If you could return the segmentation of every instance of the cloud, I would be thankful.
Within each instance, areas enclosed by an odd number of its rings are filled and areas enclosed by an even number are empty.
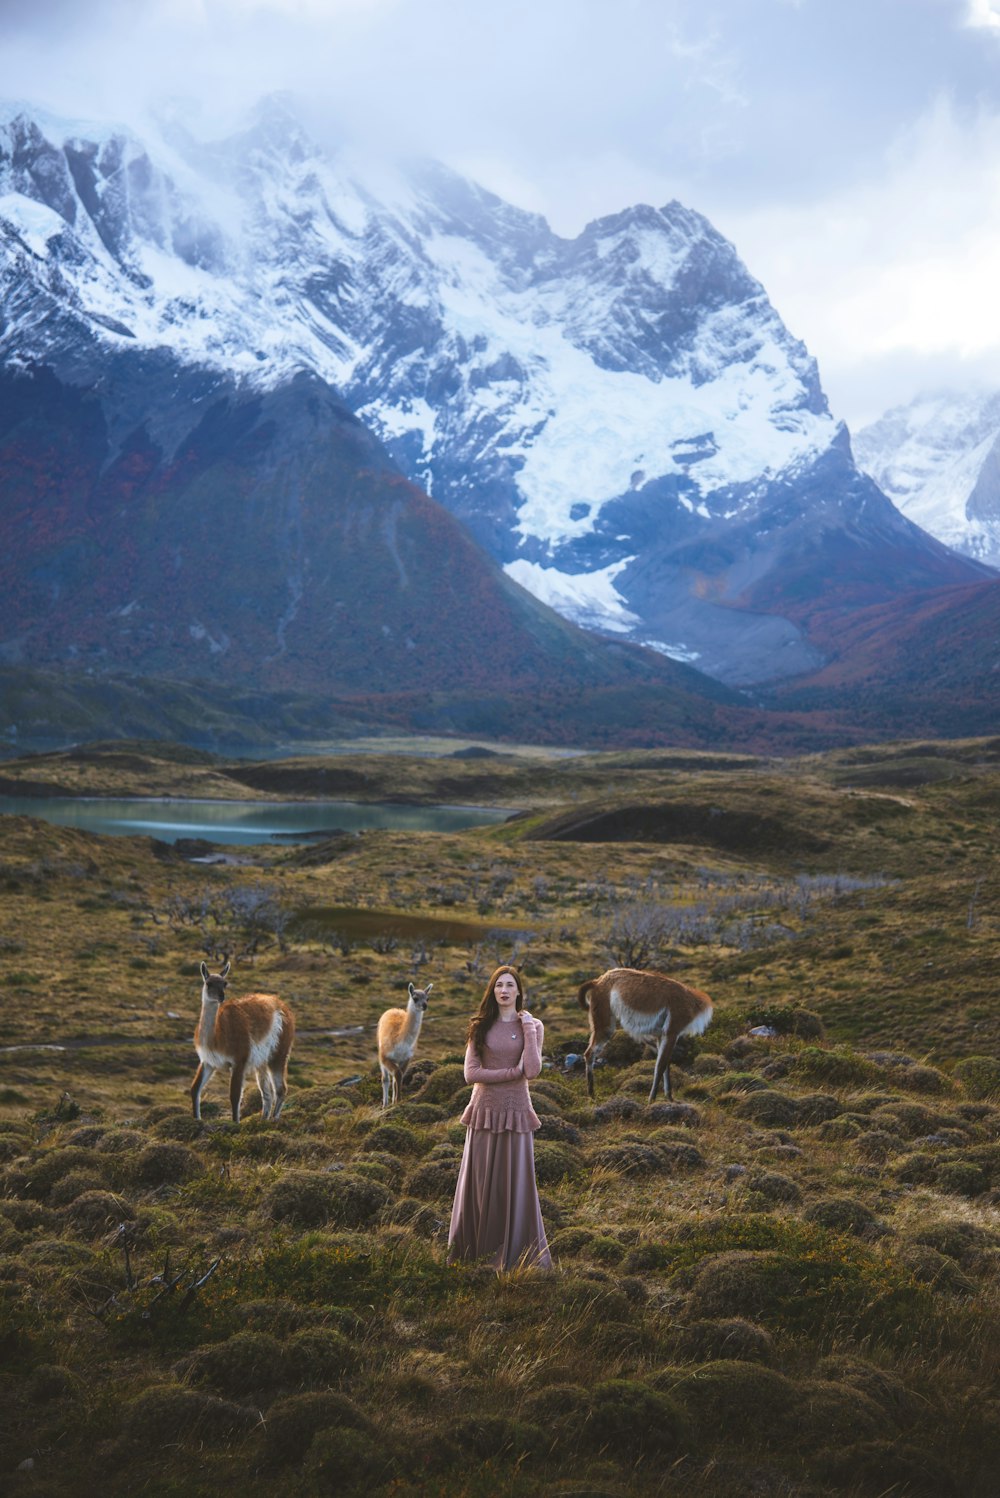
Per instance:
[[[874,418],[885,406],[949,381],[1000,383],[1000,326],[995,319],[997,266],[1000,262],[1000,111],[983,107],[970,119],[949,100],[941,97],[913,127],[901,133],[893,148],[866,179],[824,200],[821,217],[801,207],[729,216],[725,227],[755,272],[764,281],[788,324],[822,359],[821,372],[835,409],[856,426]]]
[[[966,23],[969,27],[1000,31],[1000,4],[995,0],[969,0]]]
[[[79,116],[141,121],[147,106],[171,95],[196,134],[224,134],[265,92],[290,91],[302,98],[311,124],[327,144],[352,137],[377,150],[435,154],[572,235],[589,219],[643,200],[659,205],[675,197],[704,213],[734,242],[787,321],[817,356],[836,411],[858,421],[884,389],[886,403],[937,360],[951,369],[990,367],[1000,340],[983,311],[1000,241],[997,211],[1000,101],[999,0],[637,0],[190,0],[4,0],[0,8],[0,90]]]

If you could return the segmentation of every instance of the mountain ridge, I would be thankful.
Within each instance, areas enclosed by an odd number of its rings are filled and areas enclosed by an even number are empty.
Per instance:
[[[896,592],[969,583],[987,574],[894,521],[876,487],[862,487],[842,427],[830,413],[813,357],[788,331],[733,247],[692,208],[637,205],[593,221],[573,240],[437,163],[362,180],[349,158],[325,156],[282,102],[270,100],[247,130],[221,143],[201,145],[175,125],[149,143],[108,129],[88,139],[14,113],[0,132],[0,221],[6,252],[0,360],[46,362],[72,382],[99,380],[104,359],[126,347],[167,348],[187,367],[273,389],[305,367],[320,375],[378,436],[401,471],[443,504],[520,584],[587,628],[649,645],[737,686],[816,668],[830,649],[787,604],[788,560],[817,595],[829,586],[826,553],[850,572],[864,549],[838,541],[892,530],[908,576]],[[878,602],[895,586],[889,573],[873,581],[862,566],[838,588],[845,610]],[[704,557],[740,555],[719,569],[687,565],[692,542]]]

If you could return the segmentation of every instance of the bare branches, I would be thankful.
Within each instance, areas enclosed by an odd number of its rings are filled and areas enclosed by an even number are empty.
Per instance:
[[[231,885],[205,888],[195,897],[175,896],[167,905],[164,913],[172,931],[197,931],[202,949],[209,961],[218,961],[225,955],[239,960],[252,960],[264,944],[276,943],[282,952],[287,950],[286,935],[291,914],[282,905],[278,888],[268,885]]]

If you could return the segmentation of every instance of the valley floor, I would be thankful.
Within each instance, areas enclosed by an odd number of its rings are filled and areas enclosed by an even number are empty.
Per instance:
[[[26,818],[0,818],[0,984],[5,1016],[0,1104],[0,1469],[13,1494],[214,1495],[230,1483],[247,1492],[467,1495],[789,1495],[993,1495],[999,1454],[1000,1230],[1000,875],[994,843],[1000,772],[995,741],[888,747],[789,763],[617,755],[494,763],[358,759],[371,792],[527,807],[515,821],[459,834],[368,832],[297,849],[241,849],[241,862],[197,864],[150,838],[101,839]],[[534,1087],[538,1177],[556,1266],[552,1274],[447,1267],[444,1245],[462,1138],[464,1028],[493,966],[512,959],[524,968],[532,1008],[545,1024],[546,1069]],[[189,1115],[200,963],[233,958],[233,987],[280,992],[299,1020],[288,1104],[278,1124],[227,1121],[225,1079],[210,1084],[202,1125]],[[716,1020],[674,1067],[675,1103],[646,1104],[652,1062],[625,1036],[613,1041],[592,1103],[572,1059],[587,1042],[576,986],[614,963],[661,966],[712,994]],[[231,775],[228,767],[160,760],[146,747],[116,766],[110,754],[7,764],[6,777],[98,783],[105,794]],[[373,1026],[412,981],[435,986],[402,1104],[382,1112]],[[274,765],[256,794],[283,794],[325,765]]]

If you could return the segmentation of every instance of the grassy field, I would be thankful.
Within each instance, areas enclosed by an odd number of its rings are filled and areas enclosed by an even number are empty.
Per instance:
[[[3,791],[464,802],[509,807],[511,821],[461,834],[366,832],[299,848],[230,849],[225,862],[195,863],[150,838],[102,839],[21,817],[0,818],[0,993],[6,1022],[0,1095],[0,1472],[14,1494],[216,1495],[231,1483],[247,1493],[489,1495],[746,1495],[992,1498],[1000,1452],[1000,1007],[996,992],[1000,936],[1000,741],[888,745],[790,761],[658,752],[567,757],[348,755],[251,765],[140,743],[6,761]],[[463,1134],[463,1031],[493,965],[520,963],[551,1062],[536,1085],[538,1178],[557,1268],[549,1275],[447,1267],[443,1247]],[[234,960],[233,987],[280,992],[298,1016],[288,1106],[277,1124],[228,1122],[224,1079],[210,1084],[200,1126],[189,1116],[200,961]],[[662,967],[709,991],[717,1005],[713,1026],[674,1066],[675,1103],[645,1104],[653,1063],[617,1036],[591,1102],[571,1058],[587,1041],[576,985],[616,962]],[[373,1026],[411,981],[435,984],[404,1102],[382,1114]]]

